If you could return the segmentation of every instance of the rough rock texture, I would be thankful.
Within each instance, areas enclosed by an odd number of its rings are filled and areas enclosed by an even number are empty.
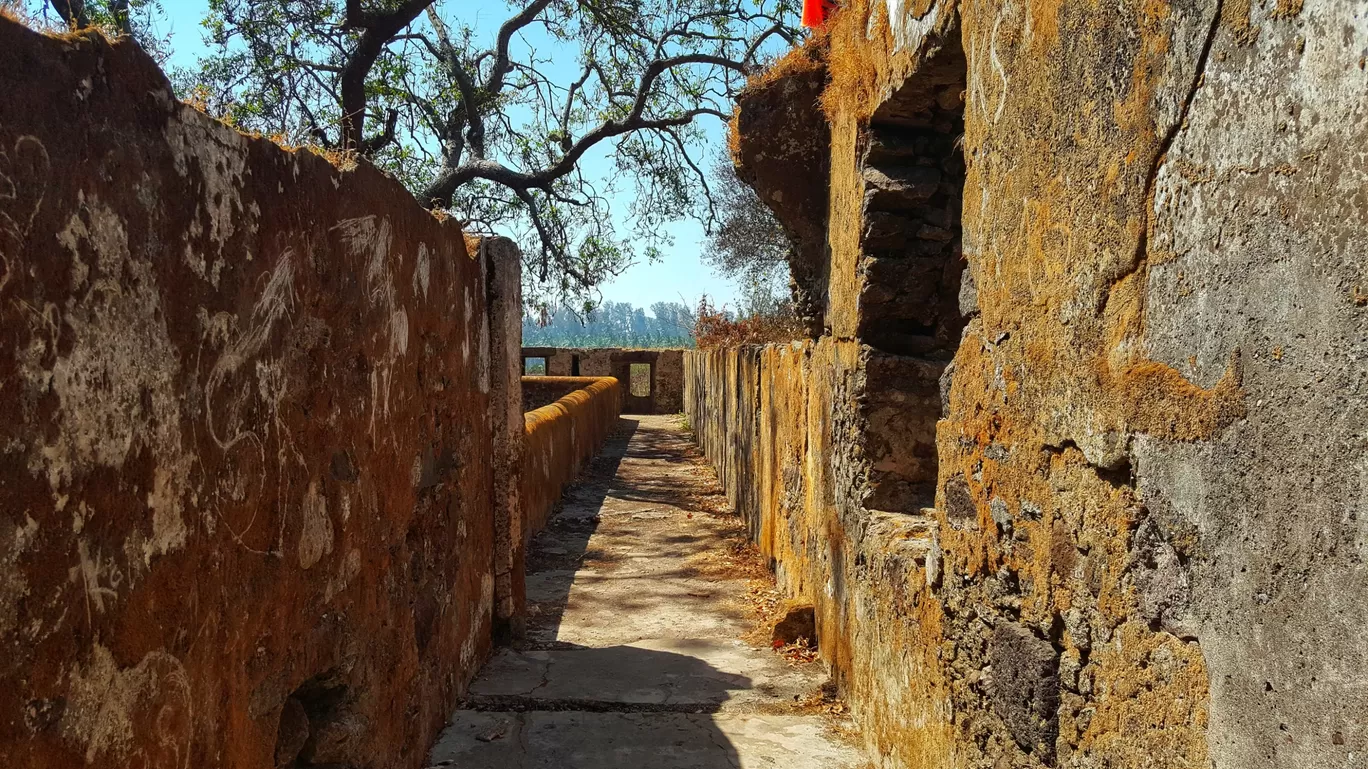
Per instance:
[[[480,238],[474,248],[482,264],[486,265],[486,290],[489,318],[490,407],[492,439],[494,527],[495,641],[502,642],[520,638],[525,630],[525,541],[520,484],[525,427],[520,356],[523,312],[521,289],[521,253],[514,242],[505,237]]]
[[[731,149],[738,176],[752,186],[773,211],[794,245],[789,261],[795,307],[811,338],[823,334],[827,291],[828,254],[826,232],[830,132],[819,103],[827,79],[826,50],[819,35],[772,70],[753,79],[737,97],[738,113],[732,128]]]
[[[415,766],[489,648],[493,598],[493,455],[485,265],[470,256],[458,227],[435,219],[411,201],[399,184],[367,166],[341,172],[320,157],[244,136],[176,101],[152,61],[129,42],[110,44],[94,32],[48,39],[0,18],[0,409],[0,766],[265,767],[278,765]]]
[[[956,754],[952,727],[941,714],[949,710],[938,630],[942,613],[927,589],[929,556],[934,550],[933,522],[929,517],[867,510],[861,502],[865,487],[852,386],[860,357],[857,347],[825,338],[814,343],[690,352],[685,357],[686,410],[705,455],[713,462],[728,496],[745,518],[762,553],[773,562],[779,584],[791,597],[813,605],[820,650],[861,722],[871,755],[881,756],[885,766],[943,767]]]
[[[1358,627],[1368,593],[1364,423],[1368,420],[1368,99],[1368,12],[1349,0],[1098,5],[918,2],[850,3],[828,30],[830,83],[821,99],[831,126],[827,336],[804,346],[688,354],[685,402],[704,448],[792,592],[815,601],[822,645],[887,767],[1213,767],[1356,766],[1368,750],[1367,642]],[[870,239],[909,252],[905,234],[889,235],[885,216],[934,197],[929,172],[891,174],[874,162],[890,123],[908,126],[957,108],[947,89],[963,66],[963,274],[870,270]],[[934,363],[937,351],[890,350],[869,297],[919,297],[922,337],[946,339],[936,324],[965,329],[940,377],[942,403],[933,456],[919,456],[915,439],[889,452],[899,462],[934,463],[935,503],[925,513],[879,504],[878,427],[900,417],[926,430],[926,403],[896,393],[926,386],[928,372],[873,377],[881,352]],[[961,318],[949,315],[945,299],[956,284]]]
[[[524,360],[533,357],[546,359],[546,374],[555,377],[615,377],[622,385],[622,412],[628,414],[677,414],[683,411],[683,350],[673,349],[643,350],[615,348],[570,348],[524,347],[522,353]],[[631,364],[650,364],[649,395],[634,395],[632,391]]]
[[[560,398],[551,404],[526,413],[520,495],[523,511],[521,527],[524,543],[544,527],[564,488],[574,480],[585,465],[599,450],[615,427],[622,408],[622,388],[613,377],[600,377]]]

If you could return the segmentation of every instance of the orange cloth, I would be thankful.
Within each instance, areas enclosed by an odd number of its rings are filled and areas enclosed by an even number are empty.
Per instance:
[[[834,4],[828,0],[804,0],[802,19],[802,23],[804,27],[814,28],[822,26],[825,22]]]

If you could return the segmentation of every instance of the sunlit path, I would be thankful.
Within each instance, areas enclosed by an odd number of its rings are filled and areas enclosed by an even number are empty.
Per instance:
[[[674,417],[623,417],[620,430],[578,486],[567,492],[564,508],[531,546],[528,568],[529,634],[525,647],[497,652],[471,687],[469,697],[431,753],[430,765],[483,769],[512,767],[574,769],[786,767],[791,769],[859,767],[859,753],[838,735],[838,724],[812,706],[826,677],[819,663],[793,665],[769,649],[741,640],[755,628],[745,600],[748,577],[716,555],[728,552],[730,517],[713,515],[703,502],[717,491],[712,471],[699,462]]]

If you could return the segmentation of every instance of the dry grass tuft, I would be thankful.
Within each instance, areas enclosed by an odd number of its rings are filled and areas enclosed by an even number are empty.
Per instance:
[[[932,58],[927,54],[948,43],[948,35],[958,35],[959,13],[957,5],[948,1],[937,4],[938,15],[932,27],[921,40],[910,41],[906,48],[898,49],[892,32],[888,3],[872,3],[868,0],[851,0],[848,4],[837,10],[829,24],[829,84],[822,97],[822,106],[833,126],[842,117],[854,120],[858,125],[868,121],[893,88]],[[899,6],[904,15],[923,19],[933,4],[923,3]]]
[[[354,150],[342,150],[325,147],[314,143],[295,143],[284,132],[274,132],[268,133],[257,130],[245,130],[237,122],[231,105],[226,106],[221,113],[216,113],[210,106],[210,90],[202,85],[194,88],[182,102],[193,109],[251,138],[268,140],[287,152],[307,151],[322,158],[340,171],[350,171],[356,169],[360,155]]]
[[[815,31],[803,44],[791,50],[768,67],[748,77],[747,88],[759,88],[787,77],[819,70],[825,67],[830,45],[829,33],[825,28]]]
[[[22,0],[0,0],[0,17],[12,21],[22,24],[31,28],[35,26],[32,17],[27,13]]]
[[[828,60],[830,79],[822,98],[822,106],[829,119],[834,121],[838,115],[845,115],[861,122],[870,119],[880,100],[880,83],[886,80],[892,40],[886,4],[878,2],[871,12],[869,0],[853,0],[837,11],[829,26],[831,39]]]
[[[727,145],[729,156],[733,164],[736,165],[740,162],[741,143],[739,127],[740,108],[739,104],[733,108],[733,113],[731,118],[728,122],[727,135]]]
[[[22,0],[0,0],[0,17],[23,25],[31,30],[47,36],[65,39],[92,34],[96,34],[110,41],[119,37],[118,31],[102,26],[95,26],[79,29],[69,28],[57,18],[44,16],[30,11],[28,5]]]

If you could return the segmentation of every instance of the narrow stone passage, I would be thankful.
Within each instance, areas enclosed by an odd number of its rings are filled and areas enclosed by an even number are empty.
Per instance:
[[[739,525],[734,516],[718,513],[716,476],[699,458],[674,416],[623,417],[619,431],[578,484],[567,492],[563,509],[533,542],[528,557],[529,633],[523,648],[500,650],[484,669],[428,758],[430,766],[469,769],[726,769],[782,766],[786,769],[853,769],[862,763],[843,723],[821,706],[822,664],[794,662],[766,647],[756,630],[754,575],[731,558]]]

